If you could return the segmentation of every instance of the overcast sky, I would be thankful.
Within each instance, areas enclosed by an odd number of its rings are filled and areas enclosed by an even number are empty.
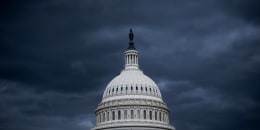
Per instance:
[[[175,126],[177,130],[259,130],[260,112],[260,97],[259,93],[260,81],[260,2],[256,0],[195,0],[147,1],[141,0],[137,1],[131,0],[127,1],[117,0],[112,1],[86,0],[25,0],[21,1],[7,0],[1,0],[0,5],[0,110],[0,130],[87,130],[95,125],[94,111],[101,99],[104,90],[109,81],[121,72],[124,65],[124,54],[129,42],[128,35],[130,27],[135,35],[135,45],[139,52],[139,61],[141,69],[158,84],[164,100],[170,109],[170,123]]]

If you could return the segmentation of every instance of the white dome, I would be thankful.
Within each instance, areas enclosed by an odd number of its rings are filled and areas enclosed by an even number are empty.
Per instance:
[[[125,52],[125,66],[121,73],[110,81],[106,87],[104,92],[102,102],[98,106],[95,113],[96,115],[96,126],[90,130],[94,130],[133,130],[174,130],[176,129],[169,124],[169,110],[166,104],[162,99],[160,91],[158,87],[154,81],[143,73],[143,71],[139,69],[138,60],[138,51],[135,49],[133,39],[133,33],[130,29],[129,37],[130,39],[129,46]]]
[[[104,92],[103,96],[103,100],[113,99],[118,98],[122,99],[122,96],[129,98],[133,97],[135,98],[139,97],[153,99],[157,100],[161,100],[161,95],[160,91],[154,81],[143,73],[140,69],[125,69],[121,71],[120,75],[116,76],[114,79],[109,82]]]

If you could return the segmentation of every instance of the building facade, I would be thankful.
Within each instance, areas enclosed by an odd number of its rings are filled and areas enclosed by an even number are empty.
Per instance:
[[[176,130],[173,126],[169,125],[169,110],[166,104],[162,99],[160,91],[158,87],[154,81],[143,73],[143,71],[139,69],[138,60],[138,52],[135,47],[133,39],[134,35],[131,29],[130,30],[129,37],[130,41],[127,49],[124,54],[125,54],[125,66],[121,73],[109,82],[104,92],[103,97],[101,102],[98,106],[95,113],[96,115],[96,126],[90,130]]]

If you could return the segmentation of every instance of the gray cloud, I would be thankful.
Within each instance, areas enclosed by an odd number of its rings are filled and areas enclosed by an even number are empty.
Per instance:
[[[0,33],[0,109],[2,113],[0,117],[0,125],[3,130],[23,129],[30,130],[88,129],[94,125],[95,118],[94,111],[101,98],[105,86],[113,77],[120,73],[124,63],[123,53],[128,43],[128,32],[130,27],[134,29],[136,46],[140,53],[139,62],[142,70],[149,76],[157,82],[162,92],[162,96],[170,108],[171,112],[170,120],[177,129],[198,130],[231,129],[258,130],[259,100],[258,91],[260,71],[259,34],[259,10],[257,6],[259,2],[252,0],[229,1],[205,0],[194,1],[190,0],[180,1],[167,1],[163,2],[153,1],[93,1],[83,0],[75,2],[66,0],[36,1],[27,0],[25,1],[5,1],[0,4],[1,8]]]

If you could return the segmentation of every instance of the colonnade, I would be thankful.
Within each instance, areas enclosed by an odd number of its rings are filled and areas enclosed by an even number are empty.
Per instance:
[[[96,113],[97,124],[108,122],[111,122],[121,120],[150,120],[162,122],[168,123],[168,113],[166,110],[158,109],[153,109],[145,108],[147,109],[141,108],[137,108],[133,109],[112,109],[100,111]]]
[[[136,54],[130,54],[125,56],[126,62],[125,60],[127,66],[128,65],[130,64],[131,66],[133,64],[138,65],[138,55]]]
[[[105,92],[107,93],[104,93],[103,97],[113,96],[117,95],[126,94],[143,94],[150,95],[158,97],[161,97],[159,90],[155,87],[143,87],[142,85],[138,85],[132,86],[134,85],[129,85],[129,88],[126,84],[125,86],[117,87],[109,87]]]

